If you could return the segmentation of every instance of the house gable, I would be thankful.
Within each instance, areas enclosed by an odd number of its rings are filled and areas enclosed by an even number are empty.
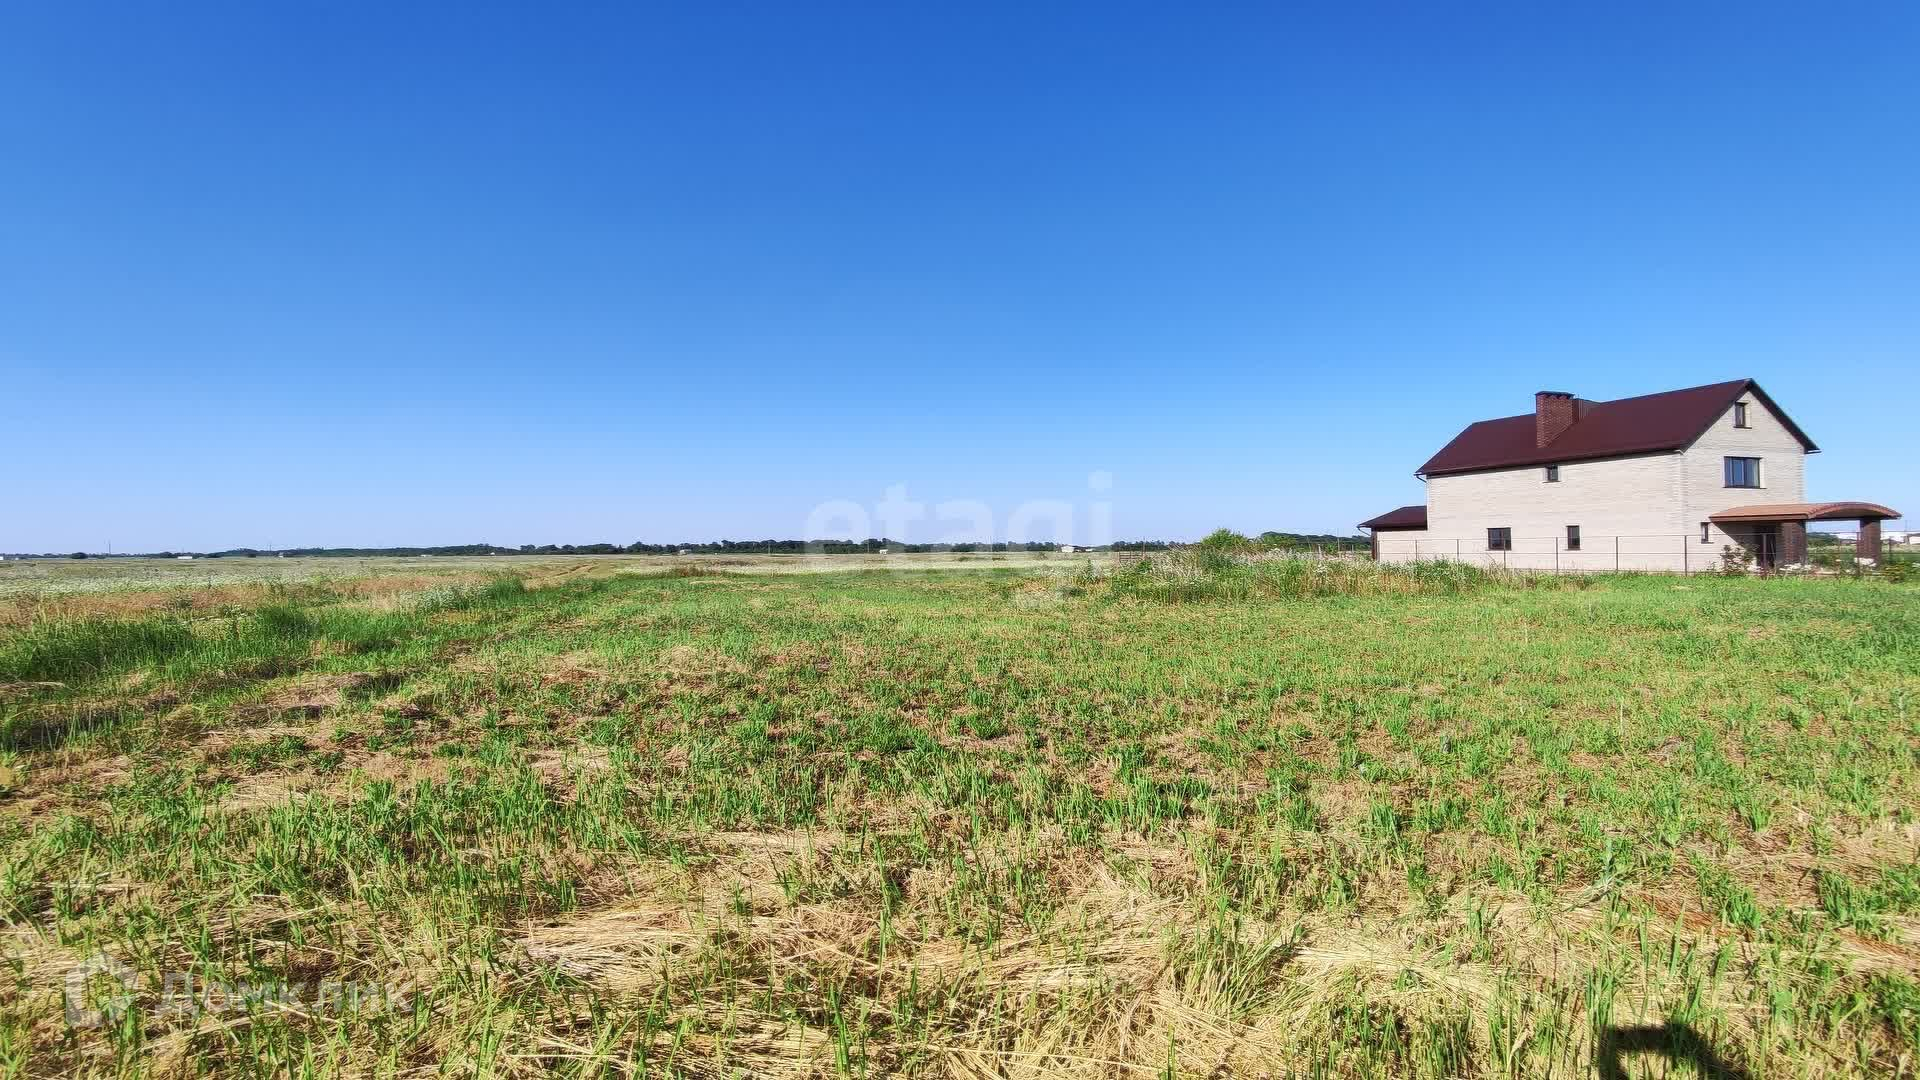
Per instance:
[[[1757,387],[1728,404],[1680,454],[1681,493],[1684,524],[1695,529],[1718,513],[1742,505],[1803,502],[1805,498],[1805,460],[1808,444],[1802,432]],[[1728,487],[1726,458],[1755,458],[1759,462],[1757,487]],[[1746,402],[1746,427],[1737,426],[1735,404]]]

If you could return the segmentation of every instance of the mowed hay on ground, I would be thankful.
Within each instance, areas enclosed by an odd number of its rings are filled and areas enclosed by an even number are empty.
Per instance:
[[[0,698],[1,894],[12,977],[0,982],[0,1073],[40,1076],[204,1073],[534,1075],[1371,1076],[1910,1075],[1920,1007],[1920,844],[1912,699],[1920,684],[1920,592],[1870,580],[1504,579],[1427,570],[1421,579],[1287,565],[1223,583],[1099,572],[546,577],[546,587],[458,583],[369,605],[355,590],[277,591],[257,607],[100,613],[79,623],[38,620],[0,635],[12,682]]]

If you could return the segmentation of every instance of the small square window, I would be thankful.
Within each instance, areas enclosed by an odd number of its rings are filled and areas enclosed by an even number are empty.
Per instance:
[[[1559,482],[1560,478],[1560,473],[1559,466],[1555,465],[1549,465],[1545,467],[1545,482],[1552,483]]]
[[[1501,528],[1488,528],[1487,533],[1487,546],[1489,551],[1511,551],[1511,527],[1505,527]]]
[[[1724,457],[1725,487],[1756,488],[1761,486],[1760,459],[1752,457]]]
[[[1700,522],[1700,542],[1704,544],[1711,543],[1710,530],[1710,522]]]
[[[1748,404],[1744,402],[1736,402],[1733,407],[1733,426],[1737,428],[1748,428]]]
[[[1579,525],[1567,525],[1566,530],[1566,551],[1578,551],[1581,547],[1581,534]]]

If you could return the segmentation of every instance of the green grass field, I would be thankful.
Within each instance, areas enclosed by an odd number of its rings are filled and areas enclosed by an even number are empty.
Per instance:
[[[1600,578],[1534,581],[1297,565],[1284,585],[1057,569],[601,577],[420,583],[411,593],[284,582],[227,602],[48,609],[0,628],[0,900],[12,976],[0,979],[0,1072],[9,1075],[734,1075],[1615,1077],[1914,1075],[1920,1030],[1920,588],[1877,579]]]

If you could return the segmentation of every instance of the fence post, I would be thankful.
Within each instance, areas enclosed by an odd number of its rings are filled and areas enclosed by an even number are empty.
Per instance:
[[[1461,540],[1457,537],[1455,542],[1456,546],[1456,562],[1461,561]]]
[[[1617,574],[1620,569],[1620,538],[1617,534],[1614,539],[1615,567]]]
[[[1560,539],[1556,536],[1554,539],[1554,571],[1557,575],[1560,571],[1559,555],[1560,551]]]
[[[1683,534],[1681,538],[1682,542],[1683,566],[1683,576],[1690,576],[1690,539],[1687,535]]]

